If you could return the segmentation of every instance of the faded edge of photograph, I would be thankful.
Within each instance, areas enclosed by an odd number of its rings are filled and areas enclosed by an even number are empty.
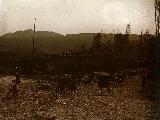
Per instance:
[[[44,0],[0,0],[0,119],[3,120],[160,120],[160,0]]]

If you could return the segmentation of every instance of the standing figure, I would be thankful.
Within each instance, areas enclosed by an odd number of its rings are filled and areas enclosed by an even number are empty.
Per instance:
[[[16,71],[15,78],[16,76],[15,83],[19,85],[21,84],[19,71],[18,68],[19,67],[16,67]]]
[[[111,91],[110,88],[110,80],[111,78],[109,73],[99,72],[101,73],[95,73],[98,81],[97,82],[98,87],[101,89],[101,93],[100,94],[102,93],[103,89],[103,88],[107,88],[108,89],[108,93],[109,95]]]
[[[16,67],[16,74],[15,75],[16,79],[14,80],[12,80],[11,84],[11,88],[9,90],[7,94],[7,96],[8,98],[11,93],[12,93],[13,98],[14,97],[18,95],[17,85],[20,85],[21,84],[19,72],[18,67]]]
[[[146,68],[142,68],[141,75],[142,86],[142,90],[145,91],[146,85],[148,74],[148,70]]]
[[[8,94],[7,92],[7,97],[8,99],[11,92],[13,97],[14,97],[18,95],[18,92],[16,83],[14,83],[11,85],[11,89],[10,87]]]

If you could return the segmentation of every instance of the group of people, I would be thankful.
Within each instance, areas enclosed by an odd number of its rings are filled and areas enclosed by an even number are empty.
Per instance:
[[[126,79],[126,75],[124,74],[118,74],[116,73],[112,75],[113,74],[102,72],[95,72],[95,74],[97,78],[98,87],[101,88],[101,92],[103,88],[107,88],[108,89],[108,93],[109,93],[111,92],[110,85],[111,80],[113,83],[119,84],[124,83]],[[139,74],[141,82],[142,89],[144,92],[147,88],[150,82],[148,81],[150,81],[152,77],[152,73],[151,69],[147,68],[144,68],[144,67],[140,70]]]
[[[126,76],[124,74],[120,73],[116,73],[112,74],[114,73],[99,72],[95,72],[95,73],[97,80],[97,84],[100,89],[101,89],[101,93],[103,88],[107,88],[108,90],[108,94],[112,93],[111,92],[111,88],[110,90],[111,83],[113,85],[120,86],[123,82],[124,84],[124,82],[126,78]]]
[[[97,73],[99,72],[95,73],[96,76],[98,80],[98,86],[101,88],[107,87],[108,91],[109,94],[111,92],[110,87],[111,75],[108,73],[103,73],[105,72],[101,73]],[[10,89],[9,90],[7,94],[7,97],[11,96],[10,95],[11,93],[13,97],[14,97],[18,95],[18,91],[17,87],[20,86],[21,83],[19,71],[18,67],[16,67],[15,79],[13,80],[12,80]],[[140,73],[141,73],[140,76],[142,83],[142,89],[145,90],[146,86],[147,80],[149,77],[150,73],[149,69],[145,69],[143,68]],[[64,83],[64,82],[65,81],[61,82]],[[71,86],[73,86],[72,84]]]

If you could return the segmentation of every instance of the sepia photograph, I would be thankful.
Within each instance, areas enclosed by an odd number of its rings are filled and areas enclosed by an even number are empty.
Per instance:
[[[0,120],[160,120],[160,0],[0,0]]]

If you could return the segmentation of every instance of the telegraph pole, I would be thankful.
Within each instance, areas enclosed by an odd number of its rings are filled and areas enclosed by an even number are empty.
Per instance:
[[[35,22],[36,24],[36,19],[35,17],[34,28],[33,38],[32,45],[32,59],[34,62],[35,50],[35,35],[36,29]]]

